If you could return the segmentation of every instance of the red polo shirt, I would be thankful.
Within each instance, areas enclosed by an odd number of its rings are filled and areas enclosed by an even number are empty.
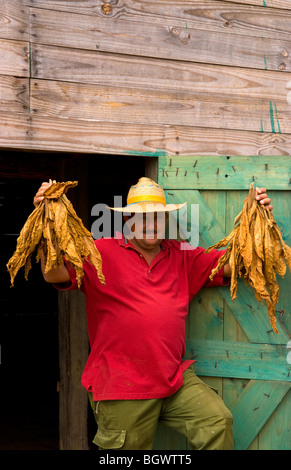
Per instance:
[[[84,262],[84,276],[81,290],[86,294],[86,305],[89,336],[91,351],[82,376],[82,384],[89,391],[93,391],[93,400],[136,399],[159,398],[169,396],[182,386],[182,372],[194,361],[182,361],[185,351],[185,325],[189,302],[202,287],[207,286],[224,285],[222,269],[211,283],[208,277],[223,252],[214,250],[206,255],[202,248],[184,250],[180,248],[181,242],[164,240],[161,245],[161,251],[154,259],[150,267],[142,255],[123,236],[122,239],[111,238],[94,241],[102,257],[103,269],[106,281],[105,287],[99,282],[95,268],[88,262]],[[66,263],[69,271],[72,283],[69,289],[77,289],[77,283],[74,269]]]

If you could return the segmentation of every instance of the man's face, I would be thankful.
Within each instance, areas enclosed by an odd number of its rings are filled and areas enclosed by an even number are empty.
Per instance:
[[[160,244],[165,237],[165,230],[168,214],[162,212],[157,213],[153,213],[134,214],[130,217],[125,217],[126,224],[128,229],[130,233],[128,238],[134,238],[137,244],[145,249],[150,249],[155,247]]]

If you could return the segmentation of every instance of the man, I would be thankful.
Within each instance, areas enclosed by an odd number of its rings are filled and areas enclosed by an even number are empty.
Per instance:
[[[98,428],[94,441],[101,449],[151,449],[158,421],[184,434],[193,449],[221,449],[228,450],[233,449],[232,416],[219,396],[196,376],[191,360],[182,361],[185,351],[185,324],[190,300],[205,286],[221,286],[229,283],[230,266],[223,267],[210,283],[209,276],[223,252],[214,250],[206,254],[202,248],[181,249],[183,241],[165,240],[158,216],[179,209],[182,205],[166,204],[164,190],[149,178],[141,178],[138,183],[129,190],[126,208],[112,208],[123,213],[128,235],[114,238],[96,240],[95,243],[102,257],[106,286],[100,285],[95,268],[88,262],[84,262],[84,276],[81,290],[85,293],[89,336],[91,351],[82,376],[82,383],[88,391]],[[43,278],[59,289],[77,289],[75,270],[64,260],[63,268],[44,273],[44,264],[42,259]],[[258,190],[258,201],[272,209],[264,187]],[[33,200],[36,206],[43,198],[43,193],[50,183],[43,183]]]

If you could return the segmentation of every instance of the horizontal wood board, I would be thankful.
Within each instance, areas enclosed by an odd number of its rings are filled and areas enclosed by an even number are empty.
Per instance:
[[[289,350],[283,345],[258,344],[241,342],[216,341],[204,339],[189,339],[187,343],[187,352],[186,357],[197,360],[195,367],[196,373],[208,376],[226,377],[250,379],[283,381],[291,383],[291,366],[287,362],[287,355]],[[212,354],[215,349],[215,355]]]
[[[15,0],[11,1],[5,0],[0,0],[0,38],[3,38],[29,41],[30,37],[29,24],[29,17],[30,15],[29,8],[24,0]]]
[[[187,126],[174,126],[139,124],[112,122],[101,122],[59,118],[35,115],[30,115],[27,102],[17,105],[17,112],[12,113],[11,99],[6,107],[1,108],[8,112],[0,112],[0,147],[28,148],[39,150],[55,150],[67,152],[71,151],[92,153],[125,154],[149,157],[187,155],[263,155],[267,156],[290,155],[291,141],[291,135],[238,131],[223,129],[198,128]]]
[[[290,106],[288,100],[291,84],[288,72],[290,56],[290,28],[288,2],[274,3],[270,9],[262,2],[255,6],[245,2],[187,1],[121,1],[113,2],[110,14],[106,15],[101,1],[60,1],[16,0],[12,3],[0,0],[0,52],[4,66],[0,72],[0,93],[6,97],[0,103],[1,120],[5,122],[0,145],[21,146],[19,139],[25,117],[12,129],[20,114],[29,114],[28,126],[24,131],[24,148],[39,149],[53,148],[50,129],[55,126],[63,136],[53,140],[62,150],[75,149],[93,152],[126,153],[150,156],[191,154],[290,155]],[[90,130],[108,127],[110,138],[117,122],[134,133],[125,140],[117,142],[117,136],[112,140],[105,135],[106,145],[102,145],[99,136],[88,142],[83,139],[84,122]],[[32,92],[26,98],[12,81],[8,86],[6,78],[10,77],[32,77],[25,87]],[[42,139],[33,124],[46,122],[48,138]],[[43,80],[38,91],[34,90],[33,78]],[[106,48],[96,47],[96,35],[103,40]],[[73,137],[69,128],[80,129]],[[248,49],[247,40],[255,50]],[[261,63],[249,63],[259,58]],[[236,43],[241,52],[236,52]],[[48,90],[41,90],[43,84]],[[16,112],[15,120],[10,118]]]
[[[0,75],[0,112],[3,113],[2,116],[3,121],[5,121],[5,114],[2,112],[15,113],[16,115],[19,113],[26,113],[29,109],[29,79],[22,78],[18,78],[11,76]]]
[[[160,15],[161,9],[167,16],[174,17],[178,17],[181,15],[189,14],[190,19],[194,4],[193,0],[179,0],[179,3],[175,0],[118,0],[108,1],[115,7],[106,15],[102,7],[105,0],[22,0],[23,5],[33,6],[49,9],[64,11],[71,11],[82,14],[100,15],[109,16],[115,15],[119,16],[133,14],[138,14],[146,16],[155,14]],[[219,1],[219,4],[226,5],[230,7],[239,5],[263,7],[267,10],[282,9],[287,10],[291,10],[291,0],[224,0],[224,2]],[[207,0],[203,1],[195,1],[195,5],[200,6],[209,6],[217,4],[216,0],[210,1]]]
[[[263,128],[266,132],[289,133],[291,129],[291,116],[288,112],[288,103],[284,100],[257,99],[239,96],[235,98],[226,94],[223,100],[221,96],[205,94],[193,91],[186,92],[182,90],[175,93],[170,91],[154,89],[150,90],[125,87],[112,87],[105,85],[78,84],[49,80],[31,80],[31,113],[65,118],[103,121],[141,123],[155,125],[174,125],[236,129],[259,131]]]
[[[259,100],[266,99],[281,100],[287,105],[287,95],[291,78],[291,73],[285,73],[257,70],[250,70],[239,67],[231,67],[166,60],[162,60],[119,54],[110,54],[94,51],[82,50],[64,47],[60,51],[60,47],[37,44],[31,44],[31,76],[37,78],[72,82],[89,83],[93,84],[128,87],[136,89],[160,90],[165,92],[188,92],[201,94],[201,99],[206,94],[211,101],[211,96],[217,94],[221,101],[229,97],[234,100],[239,97]]]
[[[29,44],[28,42],[3,39],[0,39],[0,61],[1,67],[0,69],[1,75],[10,75],[20,77],[30,77],[30,59]]]
[[[280,190],[291,190],[291,156],[278,156],[275,160],[272,157],[260,156],[253,157],[249,156],[222,156],[214,158],[200,157],[185,156],[169,158],[161,156],[159,160],[159,180],[164,188],[177,189],[182,187],[185,189],[235,189],[248,188],[252,182],[259,187],[267,187],[269,191],[273,189]]]
[[[279,39],[269,38],[262,35],[249,37],[248,35],[233,33],[229,30],[221,32],[213,31],[206,28],[202,30],[185,24],[183,27],[177,26],[173,20],[163,16],[163,22],[153,20],[149,22],[114,18],[108,19],[83,15],[81,22],[78,14],[51,10],[37,9],[31,9],[30,24],[32,42],[84,49],[104,51],[112,53],[120,53],[168,59],[235,66],[253,68],[284,71],[291,71],[291,63],[289,55],[290,42],[279,35]]]

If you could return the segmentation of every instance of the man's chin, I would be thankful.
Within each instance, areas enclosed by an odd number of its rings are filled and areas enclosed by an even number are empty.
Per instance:
[[[149,237],[145,238],[144,236],[143,241],[143,243],[149,246],[159,245],[161,243],[162,239],[160,239],[155,236],[156,237]]]

